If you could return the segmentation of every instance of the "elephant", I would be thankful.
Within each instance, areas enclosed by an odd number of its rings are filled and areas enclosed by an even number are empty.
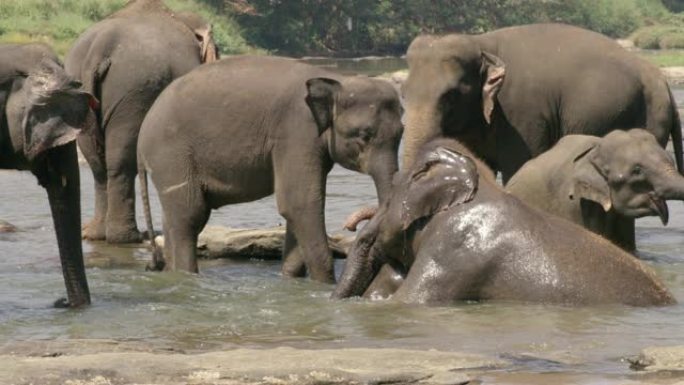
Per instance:
[[[628,251],[636,250],[634,223],[635,218],[653,215],[658,215],[665,226],[668,221],[668,208],[665,200],[684,200],[684,177],[678,173],[669,154],[661,148],[653,135],[642,129],[632,129],[628,131],[612,131],[602,138],[585,135],[569,135],[560,139],[551,149],[529,161],[510,179],[505,188],[509,192],[528,204],[581,225],[613,242]]]
[[[459,139],[502,175],[504,183],[527,161],[552,147],[563,135],[574,134],[601,136],[615,129],[644,128],[653,134],[662,147],[672,137],[678,170],[682,172],[682,136],[678,112],[665,78],[655,66],[622,48],[611,39],[597,33],[571,26],[558,24],[535,24],[505,28],[478,35],[449,34],[441,37],[426,35],[414,38],[407,51],[409,74],[402,87],[406,111],[403,163],[411,164],[418,148],[428,140],[442,135]]]
[[[46,189],[51,210],[68,299],[60,299],[54,304],[59,307],[78,307],[90,304],[91,300],[84,265],[80,232],[81,228],[80,183],[76,144],[76,137],[94,116],[92,109],[97,103],[93,96],[80,90],[80,84],[66,74],[52,49],[42,44],[0,44],[0,169],[30,170],[37,178],[39,184]]]
[[[205,225],[211,210],[229,204],[251,201],[275,194],[279,214],[287,220],[282,271],[285,276],[300,277],[307,273],[312,279],[323,282],[334,282],[333,260],[327,242],[324,213],[327,174],[335,163],[347,169],[368,174],[373,178],[379,201],[383,201],[391,183],[391,176],[398,168],[398,148],[403,130],[399,94],[389,82],[362,76],[347,77],[287,58],[245,55],[227,58],[198,68],[176,80],[162,92],[143,122],[138,144],[139,175],[149,232],[153,234],[147,192],[147,173],[158,191],[163,213],[164,253],[170,262],[165,269],[197,272],[196,247],[198,234]],[[159,269],[166,263],[157,250],[152,266]]]
[[[615,303],[637,306],[673,305],[675,300],[653,271],[624,251],[601,237],[566,220],[529,206],[501,188],[484,162],[475,157],[464,145],[450,138],[438,138],[425,144],[416,155],[414,164],[404,167],[395,175],[389,197],[359,233],[349,252],[342,276],[332,295],[334,299],[362,295],[376,296],[375,288],[397,301],[417,304],[440,305],[466,300],[505,300],[580,305]]]
[[[187,13],[175,15],[159,0],[132,0],[122,9],[90,27],[78,38],[66,56],[65,67],[68,73],[81,80],[86,91],[96,96],[101,102],[90,135],[80,135],[78,143],[93,172],[95,188],[95,213],[91,221],[84,226],[83,237],[89,240],[105,240],[110,243],[136,243],[142,240],[135,218],[135,177],[137,173],[136,147],[139,130],[146,113],[160,92],[174,79],[188,72],[205,61],[218,60],[218,52],[211,34],[211,26],[196,15]]]

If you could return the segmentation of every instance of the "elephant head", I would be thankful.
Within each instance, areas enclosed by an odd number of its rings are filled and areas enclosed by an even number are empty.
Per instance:
[[[398,148],[403,128],[401,122],[401,108],[398,96],[392,85],[387,82],[359,76],[346,78],[340,81],[328,78],[311,78],[306,83],[307,91],[306,102],[312,114],[320,133],[326,139],[330,159],[348,169],[368,174],[373,178],[380,203],[386,200],[391,184],[392,175],[398,170]]]
[[[177,19],[183,22],[186,26],[192,30],[200,45],[201,63],[209,63],[220,59],[219,51],[213,37],[212,25],[199,15],[192,12],[181,12],[174,15]]]
[[[60,304],[74,307],[90,303],[90,297],[84,269],[80,233],[81,228],[80,193],[80,183],[75,140],[82,127],[87,126],[87,120],[95,118],[92,111],[97,101],[90,94],[80,91],[80,84],[67,76],[61,66],[51,59],[45,59],[25,77],[19,76],[13,82],[5,107],[9,133],[9,139],[15,154],[1,154],[6,159],[14,159],[13,168],[29,168],[38,179],[39,184],[47,190],[51,208],[68,296],[68,303]]]
[[[448,136],[456,136],[470,148],[481,153],[490,133],[474,128],[487,126],[491,121],[497,95],[502,86],[505,75],[505,65],[502,60],[493,54],[482,50],[480,46],[472,37],[464,35],[449,35],[444,37],[422,36],[415,39],[408,48],[407,55],[409,75],[402,87],[406,110],[406,132],[404,140],[403,164],[411,164],[418,149],[429,140],[444,134]]]
[[[395,175],[389,199],[380,207],[377,213],[361,231],[350,249],[345,267],[340,281],[333,294],[334,299],[362,295],[383,264],[388,263],[398,272],[407,272],[411,267],[415,258],[411,249],[412,235],[416,223],[427,221],[436,214],[472,200],[477,193],[480,177],[476,163],[468,156],[460,152],[454,141],[438,140],[429,143],[423,147],[410,168],[405,168]]]
[[[635,218],[657,214],[665,225],[668,220],[668,208],[665,200],[684,200],[684,178],[677,171],[669,154],[660,147],[653,135],[643,129],[633,129],[628,131],[615,130],[609,133],[596,144],[587,149],[574,160],[573,187],[569,194],[571,199],[586,199],[599,203],[606,212],[612,209],[625,216]]]
[[[142,15],[162,15],[172,17],[179,21],[193,32],[200,46],[201,63],[212,62],[220,59],[219,53],[213,37],[211,24],[206,21],[203,17],[193,12],[183,12],[175,13],[165,5],[162,0],[131,0],[122,8],[108,17],[113,18],[119,18],[136,17]]]

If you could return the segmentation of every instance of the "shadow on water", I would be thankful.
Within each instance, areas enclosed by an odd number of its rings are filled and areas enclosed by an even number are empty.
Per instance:
[[[363,347],[386,347],[483,353],[511,359],[519,367],[534,371],[584,370],[600,373],[624,372],[628,366],[620,359],[651,345],[675,345],[684,343],[684,305],[646,309],[617,306],[576,308],[518,303],[467,303],[431,308],[361,300],[330,301],[332,286],[298,279],[281,279],[278,261],[201,261],[201,275],[144,272],[144,265],[151,254],[145,247],[116,247],[100,243],[84,242],[94,306],[80,311],[55,310],[49,306],[64,290],[46,195],[29,173],[0,172],[2,208],[0,218],[18,226],[19,232],[0,234],[0,337],[0,347],[11,342],[63,339],[108,339],[143,342],[155,346],[192,352],[235,347],[261,347],[290,346],[308,348]],[[684,303],[684,206],[672,203],[670,227],[663,227],[650,218],[637,221],[641,257],[654,267],[677,298]],[[341,231],[343,219],[357,207],[375,202],[372,179],[335,167],[329,179],[326,218],[329,233]],[[237,227],[268,227],[282,224],[272,196],[261,201],[221,208],[212,213],[210,224]],[[361,62],[339,60],[328,63],[343,71],[358,71],[359,66],[368,73],[389,72],[400,68],[397,60]],[[93,210],[93,182],[90,170],[82,168],[83,219],[91,217]],[[157,229],[161,223],[159,204],[153,192],[152,203]],[[680,104],[684,98],[684,88],[674,90]],[[337,261],[338,273],[343,262]]]

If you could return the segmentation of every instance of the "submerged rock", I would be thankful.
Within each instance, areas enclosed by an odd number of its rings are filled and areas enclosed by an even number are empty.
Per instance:
[[[13,233],[19,230],[18,229],[18,228],[10,223],[2,220],[0,220],[0,233]]]
[[[659,347],[650,347],[642,350],[641,354],[637,358],[628,360],[630,363],[630,368],[634,370],[653,371],[684,371],[684,345],[679,346]]]
[[[208,259],[248,259],[252,258],[270,260],[281,258],[285,234],[285,226],[263,229],[242,229],[219,226],[207,226],[200,234],[198,240],[198,257]],[[335,258],[346,258],[347,249],[353,241],[354,237],[341,234],[335,234],[328,237],[330,247]],[[163,236],[157,236],[156,240],[158,245],[163,246]]]

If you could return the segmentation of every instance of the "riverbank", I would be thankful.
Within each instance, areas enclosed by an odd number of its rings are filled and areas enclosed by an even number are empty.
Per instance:
[[[424,385],[471,384],[597,384],[634,385],[639,384],[684,385],[684,348],[647,348],[641,354],[642,359],[659,363],[654,369],[601,375],[572,370],[535,372],[520,366],[520,362],[535,357],[520,357],[502,358],[470,353],[376,348],[321,350],[299,349],[284,347],[265,349],[242,348],[193,354],[167,349],[160,349],[138,342],[121,342],[110,340],[54,340],[56,341],[10,343],[0,349],[0,384],[15,384],[121,385],[128,384],[168,385],[193,384],[239,385],[274,384],[282,385],[297,384],[420,384]],[[623,360],[625,367],[629,366],[629,360]]]

